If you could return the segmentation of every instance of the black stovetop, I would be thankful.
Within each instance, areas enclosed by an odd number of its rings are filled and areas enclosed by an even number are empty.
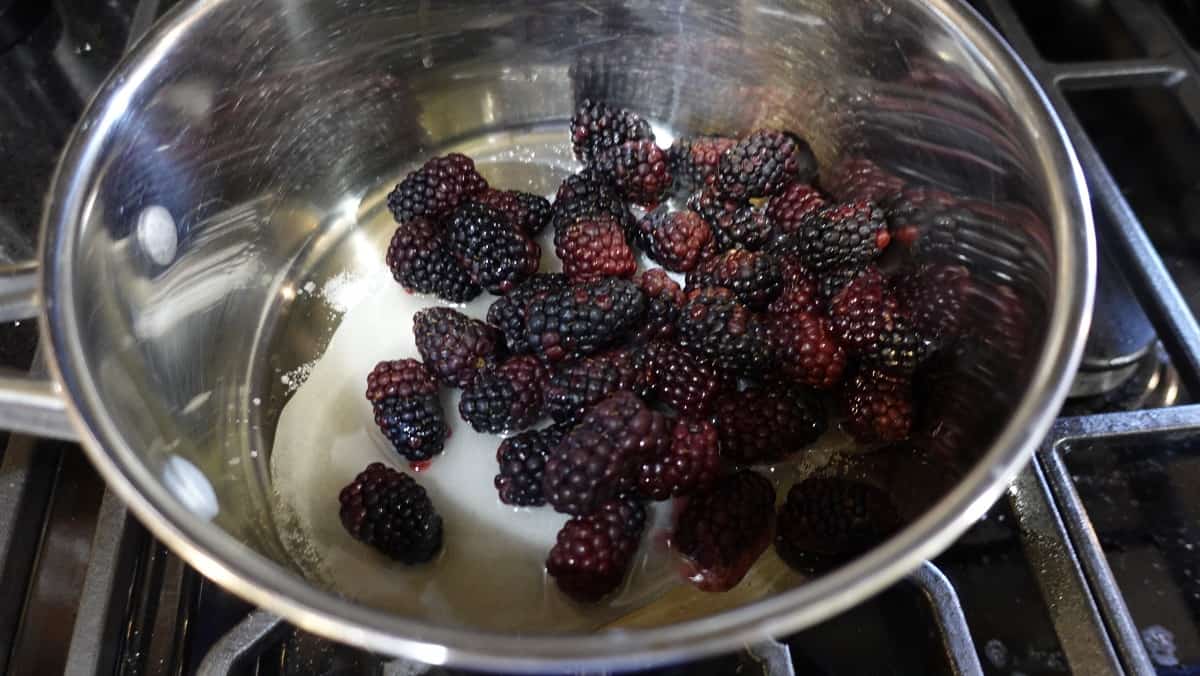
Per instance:
[[[837,618],[782,640],[798,674],[950,674],[945,631],[971,642],[987,675],[1087,673],[1086,646],[1101,642],[1120,655],[1121,631],[1099,602],[1074,603],[1058,594],[1076,593],[1075,601],[1100,595],[1106,580],[1085,566],[1088,541],[1069,537],[1074,526],[1092,530],[1155,669],[1164,674],[1200,674],[1200,434],[1170,433],[1072,441],[1043,451],[1020,485],[1043,488],[1041,507],[1016,498],[1017,488],[934,563],[950,581],[968,628],[939,628],[939,608],[921,585],[907,581]],[[1162,321],[1162,290],[1154,287],[1153,262],[1130,256],[1137,231],[1150,240],[1192,310],[1200,310],[1200,107],[1200,82],[1196,82],[1200,9],[1188,2],[975,0],[974,4],[1003,31],[1041,79],[1059,108],[1073,113],[1072,133],[1095,152],[1081,152],[1094,195],[1102,256],[1099,322],[1118,319],[1119,334],[1146,333],[1149,346],[1123,388],[1069,403],[1065,414],[1080,416],[1186,402],[1180,383],[1199,381],[1175,324]],[[236,643],[230,634],[254,609],[199,576],[146,534],[109,493],[75,446],[13,436],[0,457],[0,673],[194,674],[208,654]],[[0,262],[31,256],[41,202],[57,153],[86,100],[147,18],[172,3],[152,0],[59,0],[22,19],[24,38],[0,51],[0,191]],[[241,674],[462,673],[438,668],[418,671],[281,625],[266,639],[246,649],[227,672]],[[647,672],[657,674],[777,673],[759,650]],[[0,364],[27,369],[35,356],[36,336],[29,321],[0,328]],[[1038,523],[1051,523],[1062,535],[1057,562],[1028,537]],[[1060,462],[1088,517],[1074,521],[1055,474]],[[1116,659],[1120,669],[1136,673],[1147,664],[1137,657]],[[1097,429],[1110,418],[1083,417],[1082,430]],[[0,0],[0,24],[13,3]]]

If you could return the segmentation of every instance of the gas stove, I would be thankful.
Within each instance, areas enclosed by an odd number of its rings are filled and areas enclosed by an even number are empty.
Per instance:
[[[1046,0],[974,0],[973,4],[1002,32],[1046,90],[1076,145],[1092,194],[1100,251],[1097,309],[1083,365],[1061,417],[1035,457],[991,512],[942,555],[870,601],[809,630],[723,657],[642,672],[648,674],[1096,674],[1200,674],[1200,419],[1191,393],[1200,393],[1200,215],[1200,7],[1184,0]],[[462,674],[456,670],[391,660],[307,634],[229,594],[205,579],[156,542],[105,487],[77,446],[45,439],[0,435],[0,674]],[[33,252],[40,204],[58,152],[91,93],[121,55],[171,3],[165,0],[37,1],[0,0],[0,156],[10,169],[0,174],[0,262],[26,260]],[[29,321],[0,327],[0,364],[15,369],[39,369],[36,328]]]

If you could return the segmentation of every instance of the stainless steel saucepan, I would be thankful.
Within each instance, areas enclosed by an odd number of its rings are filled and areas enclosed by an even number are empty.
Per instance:
[[[1091,309],[1095,251],[1084,181],[1059,123],[1021,63],[979,16],[956,0],[458,0],[192,0],[172,11],[117,68],[88,107],[64,153],[46,203],[39,261],[5,270],[0,319],[39,316],[47,380],[9,376],[0,381],[0,424],[11,429],[78,439],[105,478],[157,537],[213,581],[308,630],[384,653],[488,669],[614,668],[708,654],[811,625],[876,593],[946,547],[989,507],[1028,458],[1057,412],[1078,361]],[[570,166],[524,162],[528,140],[563,142],[572,108],[586,96],[638,110],[665,133],[742,132],[765,125],[796,130],[810,140],[821,162],[822,181],[847,193],[919,186],[904,240],[911,258],[948,261],[971,270],[971,288],[959,311],[971,335],[924,386],[931,403],[919,423],[925,465],[893,454],[884,473],[919,496],[908,527],[869,553],[827,575],[787,588],[764,586],[728,608],[689,616],[666,613],[636,626],[569,634],[500,632],[390,613],[338,596],[299,574],[281,544],[288,528],[273,517],[268,463],[277,415],[289,396],[289,373],[321,354],[339,315],[327,300],[301,291],[381,260],[389,228],[380,206],[385,193],[414,164],[450,148],[485,150],[496,167],[549,194]],[[946,484],[925,473],[955,476]]]

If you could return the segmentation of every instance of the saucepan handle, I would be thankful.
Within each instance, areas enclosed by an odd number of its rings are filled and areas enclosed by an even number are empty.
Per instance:
[[[28,375],[11,370],[0,370],[0,428],[12,432],[68,440],[79,438],[67,416],[65,399],[58,385],[47,378],[37,363]],[[37,262],[28,262],[0,265],[0,324],[36,317],[40,309],[37,279],[38,275]]]

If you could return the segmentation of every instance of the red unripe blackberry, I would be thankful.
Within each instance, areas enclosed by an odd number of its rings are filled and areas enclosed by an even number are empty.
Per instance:
[[[822,435],[827,425],[824,409],[819,401],[804,392],[787,388],[771,387],[723,394],[714,404],[712,419],[721,437],[721,453],[726,460],[743,465],[766,464],[777,462],[804,449]]]
[[[847,362],[845,351],[836,339],[829,319],[820,315],[804,313],[770,315],[769,324],[771,332],[774,359],[783,375],[793,381],[819,389],[829,389],[841,381]]]
[[[845,428],[856,440],[864,443],[901,441],[908,438],[913,423],[913,395],[911,382],[907,376],[892,373],[865,365],[849,377],[842,387],[840,404],[846,417]]]
[[[801,230],[805,220],[827,205],[827,201],[820,191],[806,183],[792,182],[782,192],[769,200],[766,210],[766,216],[773,224],[778,234],[790,234]]]
[[[721,469],[718,432],[711,423],[705,420],[682,418],[674,424],[669,452],[664,456],[645,461],[641,465],[638,480],[639,493],[645,497],[654,500],[665,500],[671,497],[687,496],[697,491],[705,489],[718,479]]]
[[[714,252],[712,230],[700,215],[690,210],[675,211],[656,211],[649,214],[638,223],[639,240],[648,256],[668,270],[676,272],[687,272],[695,269],[704,257]]]
[[[581,217],[566,228],[561,237],[556,238],[556,253],[562,262],[564,274],[573,282],[588,282],[610,277],[630,278],[635,274],[637,267],[634,252],[627,242],[625,232],[621,225],[610,216]]]
[[[633,498],[618,498],[603,503],[593,514],[571,518],[559,531],[556,543],[546,559],[546,569],[561,591],[579,602],[594,602],[617,588],[624,579],[636,551],[645,522],[645,508]]]
[[[777,256],[782,279],[782,286],[779,296],[768,306],[767,311],[772,314],[819,313],[824,307],[824,302],[820,295],[817,279],[800,263],[790,256]]]
[[[655,400],[670,407],[682,416],[701,416],[707,413],[718,396],[723,392],[736,386],[727,375],[670,342],[661,341],[651,343],[638,355],[640,372],[649,373],[649,396]]]

